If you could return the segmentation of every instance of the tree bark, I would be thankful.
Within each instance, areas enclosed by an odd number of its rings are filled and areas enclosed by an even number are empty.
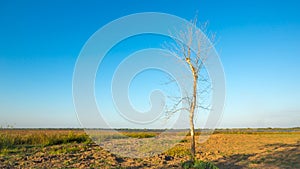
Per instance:
[[[193,96],[192,101],[190,107],[190,127],[191,145],[191,161],[194,162],[195,160],[195,152],[196,154],[195,147],[195,139],[194,122],[194,115],[197,99],[197,86],[198,76],[196,71],[193,65],[191,64],[190,59],[187,59],[187,63],[189,64],[191,71],[193,75]]]

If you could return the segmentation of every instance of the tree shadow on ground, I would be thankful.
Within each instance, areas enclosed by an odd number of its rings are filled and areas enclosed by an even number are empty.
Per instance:
[[[230,156],[226,156],[218,159],[213,162],[221,169],[230,168],[234,169],[249,168],[259,168],[263,167],[268,168],[282,168],[289,169],[300,168],[300,141],[296,142],[298,143],[290,144],[279,143],[273,144],[267,144],[262,147],[263,151],[261,152],[256,153],[252,154],[235,154]]]
[[[235,155],[227,156],[226,156],[214,161],[214,164],[220,168],[221,169],[228,169],[228,168],[232,169],[236,169],[247,168],[247,161],[249,161],[249,158],[253,156],[255,156],[255,154],[233,154]]]
[[[275,166],[281,168],[300,168],[300,141],[296,142],[298,143],[292,144],[284,144],[280,143],[276,144],[268,144],[265,146],[267,149],[268,153],[267,153],[259,159],[260,161],[261,162]]]

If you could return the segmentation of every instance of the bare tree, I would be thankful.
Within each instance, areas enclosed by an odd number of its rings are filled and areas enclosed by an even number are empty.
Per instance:
[[[197,28],[197,19],[191,21],[191,24],[187,26],[185,30],[181,30],[171,35],[174,37],[175,43],[167,48],[181,61],[187,66],[190,71],[193,83],[191,87],[190,91],[187,97],[178,99],[170,110],[167,110],[167,117],[174,113],[183,110],[189,112],[189,121],[191,141],[191,145],[190,149],[191,153],[191,161],[194,162],[195,158],[195,113],[198,108],[209,109],[209,105],[205,105],[200,99],[199,94],[207,93],[210,86],[200,89],[199,86],[200,82],[205,82],[210,84],[208,78],[199,74],[205,69],[204,64],[207,59],[209,55],[209,50],[213,49],[213,44],[210,42],[214,39],[214,35],[212,34],[205,35],[206,31],[207,24],[204,24],[201,28],[201,30]],[[188,102],[187,107],[178,108],[180,103],[184,102]]]

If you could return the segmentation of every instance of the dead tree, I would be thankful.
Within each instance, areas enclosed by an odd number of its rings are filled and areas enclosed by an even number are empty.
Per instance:
[[[199,89],[199,82],[210,82],[205,76],[200,76],[200,74],[205,67],[204,66],[206,60],[208,56],[209,50],[211,50],[213,46],[211,42],[214,38],[213,34],[205,35],[206,29],[206,24],[201,27],[201,30],[197,28],[197,20],[195,19],[191,24],[187,26],[185,30],[180,30],[175,33],[176,34],[172,33],[172,37],[174,37],[175,43],[171,46],[168,47],[169,51],[174,55],[187,66],[192,76],[193,84],[190,89],[185,89],[191,91],[187,98],[180,98],[176,103],[173,108],[167,111],[167,116],[179,111],[184,110],[189,112],[189,122],[191,142],[190,153],[191,151],[191,161],[194,162],[195,158],[195,115],[196,109],[200,108],[205,109],[209,109],[209,105],[205,105],[201,104],[199,95],[207,91],[209,87],[204,89],[203,90]],[[178,105],[185,100],[187,102],[188,107],[178,108]]]

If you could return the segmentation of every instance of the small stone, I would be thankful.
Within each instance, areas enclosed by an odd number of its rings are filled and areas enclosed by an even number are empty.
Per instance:
[[[168,161],[173,160],[171,159],[175,159],[171,156],[165,156],[165,160]]]

